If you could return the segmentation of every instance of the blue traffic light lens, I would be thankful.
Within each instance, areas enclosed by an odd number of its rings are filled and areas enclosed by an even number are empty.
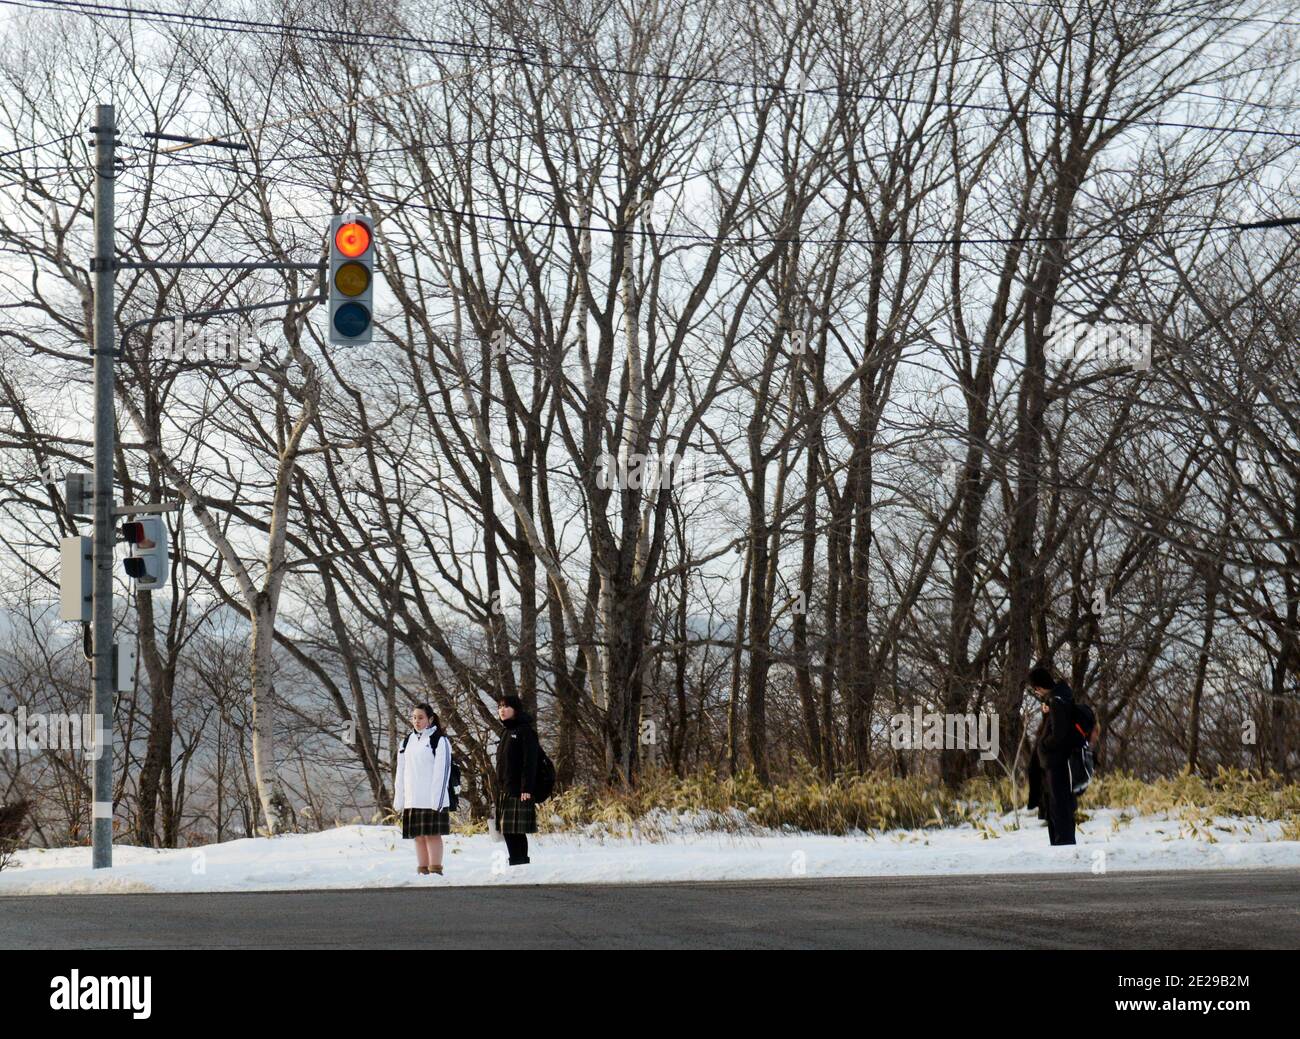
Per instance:
[[[342,305],[335,312],[333,319],[334,328],[340,335],[351,338],[361,336],[371,324],[371,314],[366,307],[359,303],[351,302]]]

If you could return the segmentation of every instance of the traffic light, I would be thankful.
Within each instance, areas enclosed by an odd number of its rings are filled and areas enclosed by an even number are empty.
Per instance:
[[[371,344],[373,336],[372,306],[375,251],[371,224],[363,218],[351,215],[333,217],[330,234],[329,297],[329,320],[328,339],[331,345],[342,346]]]
[[[128,577],[135,581],[138,590],[155,590],[165,586],[169,575],[169,562],[167,529],[163,520],[155,518],[146,518],[123,524],[120,530],[122,539],[129,546],[130,554],[125,561],[125,569]]]

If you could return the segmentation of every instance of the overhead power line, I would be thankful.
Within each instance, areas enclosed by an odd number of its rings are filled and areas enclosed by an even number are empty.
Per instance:
[[[7,158],[21,153],[55,145],[80,136],[74,133],[65,135],[48,141],[36,143],[0,153],[0,159]]]
[[[436,53],[440,50],[463,57],[466,49],[521,64],[567,71],[580,71],[744,89],[764,90],[794,95],[834,97],[898,104],[918,104],[948,109],[981,111],[1038,118],[1071,118],[1075,113],[1068,109],[1017,109],[994,105],[841,90],[834,88],[763,83],[659,70],[630,69],[577,62],[549,60],[518,48],[390,33],[373,33],[215,16],[150,8],[92,3],[87,0],[0,0],[0,4],[68,11],[90,17],[105,17],[188,25],[239,34],[283,35],[346,46],[376,47],[393,46]],[[1161,120],[1128,120],[1127,127],[1192,130],[1300,140],[1300,133],[1265,127],[1253,128]],[[1016,51],[1035,46],[1032,42],[1012,49]]]
[[[1150,237],[1173,237],[1300,226],[1300,216],[1272,218],[1253,222],[1229,222],[1163,230],[1146,230],[1131,233],[1113,232],[1082,233],[1073,235],[961,236],[914,238],[811,237],[791,234],[783,235],[727,236],[648,230],[631,227],[622,228],[595,224],[567,223],[563,220],[543,219],[501,215],[411,201],[418,185],[404,198],[358,188],[349,193],[351,199],[358,199],[474,220],[519,224],[549,229],[610,234],[625,234],[630,236],[728,245],[775,244],[787,242],[811,245],[855,245],[864,246],[897,245],[942,246],[1039,244],[1090,241],[1130,241]],[[318,191],[319,185],[278,176],[276,182]]]
[[[1171,10],[1159,13],[1171,16],[1184,16],[1193,15],[1207,22],[1238,25],[1260,25],[1272,27],[1300,27],[1300,22],[1267,18],[1261,16],[1217,15],[1195,9],[1195,5],[1189,5],[1186,10]],[[1093,13],[1099,9],[1080,6],[1028,0],[976,0],[990,6],[1018,9],[1030,8],[1038,10],[1084,12]],[[1150,18],[1155,12],[1114,6],[1108,9],[1116,14],[1137,18]]]

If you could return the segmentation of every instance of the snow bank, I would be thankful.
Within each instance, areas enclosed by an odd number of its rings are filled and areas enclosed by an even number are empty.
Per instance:
[[[424,886],[577,884],[847,877],[1300,867],[1300,842],[1280,840],[1281,823],[1235,818],[1190,821],[1169,815],[1142,816],[1111,809],[1093,811],[1080,828],[1076,847],[1050,848],[1045,827],[1031,812],[992,817],[976,825],[840,837],[755,830],[730,833],[698,832],[699,821],[681,817],[657,823],[655,842],[605,834],[593,829],[580,833],[531,837],[531,866],[506,867],[504,846],[485,835],[447,837],[446,876],[416,876],[414,848],[391,826],[350,826],[314,834],[238,840],[200,848],[164,851],[117,845],[112,871],[91,871],[89,847],[22,851],[0,877],[0,895],[102,893],[258,891]]]

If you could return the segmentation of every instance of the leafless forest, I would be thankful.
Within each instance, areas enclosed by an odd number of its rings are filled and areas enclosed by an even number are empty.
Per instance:
[[[174,572],[167,592],[118,592],[120,638],[139,638],[139,681],[117,706],[119,838],[162,846],[370,818],[389,805],[393,755],[411,705],[428,699],[454,736],[476,807],[486,802],[498,693],[533,704],[562,783],[631,784],[649,767],[689,775],[931,771],[949,785],[1011,768],[1031,713],[1022,686],[1029,666],[1049,659],[1099,714],[1102,766],[1148,776],[1229,765],[1296,775],[1300,745],[1300,227],[1275,222],[1299,215],[1298,5],[1171,0],[883,0],[390,0],[276,3],[174,3],[168,16],[59,2],[0,8],[0,710],[87,711],[89,682],[79,627],[58,622],[58,539],[84,530],[63,501],[61,475],[90,463],[91,189],[88,131],[97,102],[118,106],[117,229],[124,258],[168,261],[319,260],[331,214],[357,212],[374,221],[381,262],[373,346],[331,349],[319,305],[261,312],[254,362],[234,356],[236,332],[211,325],[187,355],[164,324],[127,336],[118,369],[119,501],[184,501],[171,518]],[[129,269],[116,275],[119,328],[146,317],[310,295],[311,275]],[[71,753],[0,753],[0,797],[33,800],[40,842],[86,837],[89,768]],[[887,718],[914,709],[999,716],[1002,760],[892,748]],[[1064,327],[1147,330],[1149,366],[1054,350]],[[248,148],[179,147],[148,133],[220,138]]]

